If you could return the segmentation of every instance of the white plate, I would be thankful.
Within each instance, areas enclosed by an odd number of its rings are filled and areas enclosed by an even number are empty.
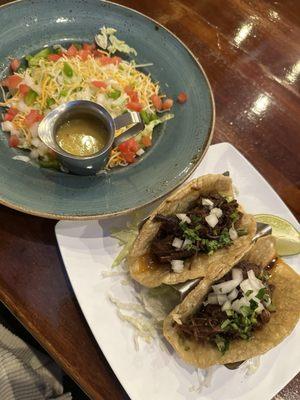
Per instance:
[[[294,377],[298,371],[300,363],[300,324],[288,338],[261,358],[260,368],[253,374],[248,376],[243,368],[233,371],[221,366],[215,368],[210,386],[206,388],[202,388],[201,392],[191,391],[191,387],[199,382],[196,370],[185,364],[171,351],[164,351],[157,341],[151,344],[141,343],[139,351],[135,350],[133,340],[134,330],[127,322],[121,321],[117,315],[115,306],[107,299],[110,292],[130,302],[133,298],[133,287],[120,285],[119,278],[103,278],[101,272],[109,269],[120,249],[115,239],[111,238],[109,233],[111,226],[119,226],[126,221],[126,216],[108,221],[101,221],[101,225],[96,221],[79,222],[61,221],[56,226],[56,235],[65,266],[82,311],[100,347],[119,380],[132,400],[216,400],[237,400],[270,399]],[[224,143],[211,146],[205,158],[192,177],[208,173],[222,173],[228,170],[239,192],[238,198],[250,213],[271,213],[281,216],[299,227],[296,220],[282,201],[265,180],[231,144]],[[288,263],[300,272],[300,258],[294,256],[287,258]]]

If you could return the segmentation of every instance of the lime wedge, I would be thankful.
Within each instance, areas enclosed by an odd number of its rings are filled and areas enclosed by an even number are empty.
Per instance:
[[[255,216],[256,221],[268,224],[272,226],[272,234],[276,240],[276,247],[277,251],[280,256],[294,255],[300,253],[300,234],[292,224],[284,219],[280,217],[274,215],[268,214],[259,214]]]

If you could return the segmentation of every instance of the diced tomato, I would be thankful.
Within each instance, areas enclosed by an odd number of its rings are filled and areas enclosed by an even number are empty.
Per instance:
[[[4,121],[12,121],[14,117],[12,114],[6,113],[4,116]]]
[[[117,65],[123,60],[119,57],[115,56],[111,58],[111,63],[115,65]]]
[[[103,65],[113,64],[116,65],[120,63],[122,59],[121,58],[116,56],[112,57],[104,56],[106,55],[101,55],[99,58],[99,62]]]
[[[73,57],[77,55],[78,53],[78,51],[76,47],[72,44],[68,49],[66,53],[67,56],[69,57]]]
[[[18,114],[19,110],[15,107],[10,107],[7,112],[8,113],[14,116],[16,116]]]
[[[30,88],[28,85],[24,84],[20,84],[19,86],[19,90],[22,95],[26,95],[29,92]]]
[[[152,141],[150,137],[145,135],[142,138],[142,143],[144,147],[150,147],[152,145]]]
[[[122,154],[124,158],[127,163],[133,163],[135,161],[136,155],[135,153],[125,153],[127,154],[122,153]]]
[[[63,55],[61,54],[49,54],[47,58],[48,58],[49,61],[53,61],[55,62],[59,60]]]
[[[37,110],[32,109],[26,116],[24,121],[25,123],[29,128],[31,126],[36,122],[42,121],[43,117]]]
[[[91,44],[85,43],[83,45],[83,50],[87,50],[87,51],[91,52],[96,49],[94,48],[96,47],[95,44]]]
[[[160,97],[159,96],[154,94],[154,95],[151,96],[151,99],[154,106],[156,110],[161,110],[162,106],[162,101]]]
[[[119,150],[123,153],[128,153],[133,152],[135,153],[139,150],[139,146],[137,142],[134,138],[131,138],[123,142],[118,146]]]
[[[92,83],[95,87],[100,88],[105,88],[107,87],[107,83],[106,83],[102,81],[92,81]]]
[[[162,109],[165,110],[170,110],[168,109],[172,108],[174,101],[172,99],[168,98],[162,103]]]
[[[11,135],[8,139],[8,143],[10,147],[17,147],[19,144],[19,138],[15,135]]]
[[[136,153],[139,149],[139,145],[135,139],[133,138],[131,138],[126,141],[122,142],[118,147],[118,148],[121,152],[123,157],[124,157],[125,161],[129,163],[133,163],[134,162],[136,157]]]
[[[129,110],[140,112],[143,108],[143,105],[141,103],[137,102],[129,101],[126,106]]]
[[[88,50],[81,49],[78,53],[80,58],[84,61],[87,60],[88,56],[90,55],[90,51]]]
[[[10,76],[9,76],[2,81],[2,85],[7,87],[11,89],[16,89],[22,80],[22,78],[17,75],[12,75]]]
[[[129,96],[131,101],[134,102],[139,102],[139,100],[138,93],[129,86],[126,86],[125,89],[125,93]]]
[[[18,113],[19,112],[18,109],[14,107],[10,107],[4,117],[4,121],[12,121],[14,118]]]
[[[11,69],[14,73],[15,72],[19,69],[21,63],[20,60],[16,59],[13,59],[10,64]]]
[[[98,49],[96,49],[92,51],[92,53],[94,56],[95,57],[99,57],[106,56],[106,54],[100,50]]]
[[[182,104],[186,102],[188,98],[188,97],[186,93],[182,91],[182,92],[179,93],[177,97],[177,101]]]
[[[112,61],[111,57],[106,56],[102,55],[99,58],[99,62],[103,65],[111,64],[112,63],[111,59]]]

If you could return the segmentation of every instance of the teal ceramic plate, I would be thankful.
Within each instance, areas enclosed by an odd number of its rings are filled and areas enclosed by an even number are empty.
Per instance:
[[[174,99],[181,90],[187,91],[189,99],[185,105],[175,105],[173,109],[176,118],[156,128],[153,147],[134,165],[98,176],[88,177],[70,175],[40,168],[12,158],[23,151],[8,148],[5,133],[0,132],[0,203],[24,212],[49,218],[64,219],[86,219],[99,218],[128,212],[150,203],[165,195],[186,180],[200,162],[210,142],[214,121],[214,107],[213,98],[208,81],[202,68],[183,43],[170,32],[154,21],[135,11],[112,3],[96,0],[53,0],[49,1],[37,0],[24,0],[3,6],[0,10],[0,66],[2,70],[6,68],[9,56],[20,58],[45,46],[57,43],[68,42],[92,41],[99,28],[104,25],[117,28],[120,36],[138,51],[137,62],[142,63],[154,62],[154,66],[147,68],[154,79],[160,81],[161,89]]]

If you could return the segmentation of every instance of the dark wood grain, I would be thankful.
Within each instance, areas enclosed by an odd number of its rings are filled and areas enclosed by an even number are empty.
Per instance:
[[[119,3],[136,9],[164,24],[187,44],[201,62],[207,73],[215,95],[217,115],[214,142],[230,142],[241,151],[271,184],[296,216],[300,217],[300,155],[300,112],[299,90],[300,86],[300,2],[296,0],[259,0],[255,1],[241,0],[164,0],[120,0]],[[0,298],[42,345],[93,399],[127,399],[126,395],[98,347],[82,315],[67,277],[58,251],[54,233],[55,222],[25,215],[0,206]],[[280,394],[280,399],[295,400],[299,394],[299,375]]]

